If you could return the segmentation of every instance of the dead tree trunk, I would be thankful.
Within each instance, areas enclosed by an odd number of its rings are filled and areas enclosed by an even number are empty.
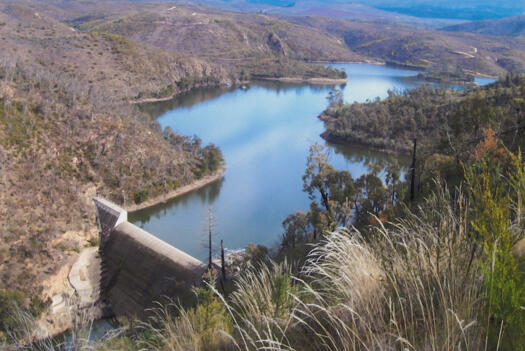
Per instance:
[[[222,276],[222,280],[226,280],[226,270],[225,263],[224,248],[223,241],[222,239],[220,244],[221,246],[221,266]]]
[[[413,150],[413,155],[411,169],[411,185],[410,200],[413,201],[415,197],[415,176],[416,160],[417,142],[417,138],[414,139]]]
[[[209,210],[208,227],[208,250],[209,254],[208,263],[208,269],[211,269],[212,267],[212,218],[211,209]]]

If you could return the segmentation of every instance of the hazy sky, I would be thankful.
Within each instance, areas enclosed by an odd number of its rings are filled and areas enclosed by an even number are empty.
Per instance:
[[[306,3],[310,2],[327,3],[348,3],[357,2],[374,6],[406,7],[424,5],[435,7],[454,8],[476,7],[509,8],[518,8],[525,9],[525,0],[454,0],[248,0],[248,2],[275,4],[282,3],[282,4],[293,3]],[[223,0],[228,1],[232,0]]]
[[[246,3],[287,7],[295,5],[301,7],[319,7],[337,4],[360,3],[386,10],[392,10],[402,13],[419,17],[469,19],[473,20],[505,17],[521,15],[525,13],[525,0],[222,0],[225,4],[240,3],[244,2]],[[208,0],[214,2],[221,0]]]

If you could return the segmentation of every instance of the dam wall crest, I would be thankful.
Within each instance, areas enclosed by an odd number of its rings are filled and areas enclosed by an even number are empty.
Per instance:
[[[192,288],[201,284],[203,275],[207,270],[206,264],[127,221],[127,211],[115,204],[103,198],[97,197],[93,199],[96,209],[97,221],[99,230],[101,266],[100,291],[101,297],[111,308],[117,317],[121,316],[144,319],[151,315],[149,309],[155,306],[157,302],[178,301],[183,305],[190,305],[194,299]]]

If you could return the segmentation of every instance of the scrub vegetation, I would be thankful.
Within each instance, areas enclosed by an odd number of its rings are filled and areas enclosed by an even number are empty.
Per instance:
[[[447,90],[425,86],[402,93],[390,92],[389,97],[380,101],[375,101],[365,104],[345,104],[340,100],[333,100],[330,106],[321,117],[325,122],[326,130],[324,137],[328,140],[336,142],[362,144],[384,149],[411,152],[414,138],[419,140],[420,144],[431,149],[438,149],[443,153],[455,155],[463,153],[482,137],[484,129],[490,128],[503,139],[506,145],[515,149],[520,145],[524,149],[523,126],[525,122],[525,102],[523,98],[525,91],[525,80],[523,76],[510,75],[496,83],[475,89],[468,89],[464,92]]]
[[[57,274],[84,246],[90,246],[96,236],[94,210],[90,199],[98,194],[124,206],[141,202],[189,184],[218,170],[224,163],[221,151],[214,145],[204,146],[199,138],[182,136],[169,130],[162,131],[159,125],[140,113],[131,105],[105,99],[109,95],[91,88],[82,78],[59,72],[55,68],[36,63],[27,63],[19,57],[2,52],[0,56],[0,226],[1,230],[0,253],[2,258],[0,296],[1,330],[5,330],[11,302],[29,308],[37,315],[52,303],[43,287],[44,281]]]
[[[525,44],[518,38],[501,39],[475,34],[438,32],[387,23],[358,22],[324,17],[279,18],[261,14],[243,14],[193,6],[117,1],[62,1],[8,0],[0,4],[0,274],[0,346],[14,349],[175,350],[356,350],[379,349],[420,350],[523,350],[525,343],[524,202],[525,187],[524,138],[525,77],[514,73],[490,86],[457,92],[426,87],[363,104],[345,104],[339,91],[333,91],[323,116],[328,141],[363,144],[388,150],[413,153],[413,166],[405,173],[396,163],[369,166],[370,172],[354,180],[350,173],[333,168],[321,145],[312,146],[303,178],[303,189],[312,202],[308,211],[294,213],[283,219],[282,238],[274,249],[252,245],[246,249],[242,271],[234,280],[217,284],[212,271],[203,287],[195,290],[197,305],[185,310],[177,303],[160,307],[149,321],[122,321],[119,330],[97,342],[89,341],[90,317],[73,321],[71,341],[35,337],[38,317],[54,303],[43,286],[62,274],[83,247],[97,244],[92,196],[101,195],[121,205],[138,204],[191,183],[221,169],[225,161],[218,147],[161,127],[129,103],[167,98],[195,87],[241,83],[256,78],[344,78],[344,72],[311,63],[315,61],[373,61],[428,69],[428,77],[460,71],[470,78],[476,72],[503,75],[511,71],[524,72]]]
[[[370,165],[371,172],[354,181],[348,172],[334,170],[320,145],[312,146],[303,179],[304,189],[313,201],[308,214],[294,213],[283,222],[283,234],[280,246],[269,251],[262,247],[250,247],[245,256],[247,267],[225,288],[210,274],[205,287],[195,290],[198,302],[193,308],[183,309],[176,303],[158,308],[153,318],[136,326],[122,324],[120,335],[84,345],[93,349],[226,350],[344,350],[377,349],[481,350],[485,349],[522,350],[525,343],[525,275],[523,268],[525,165],[520,146],[509,139],[498,137],[492,129],[485,127],[474,143],[466,143],[462,153],[454,155],[431,143],[432,156],[415,169],[415,195],[411,198],[410,181],[400,180],[399,169],[391,164],[383,183],[374,165]],[[471,111],[465,110],[465,119],[473,118]],[[518,85],[522,77],[516,77],[511,81]],[[474,138],[470,132],[463,137]]]

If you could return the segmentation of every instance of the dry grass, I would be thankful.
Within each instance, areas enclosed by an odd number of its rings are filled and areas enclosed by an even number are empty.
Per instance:
[[[419,211],[391,229],[378,228],[378,241],[368,243],[354,230],[343,230],[331,234],[326,241],[311,252],[304,271],[305,278],[299,281],[301,295],[294,295],[296,305],[291,309],[285,337],[276,341],[286,340],[285,345],[296,350],[379,350],[392,349],[425,350],[460,350],[479,349],[483,331],[476,322],[480,313],[482,294],[481,274],[471,260],[474,243],[466,236],[467,216],[465,201],[460,192],[456,207],[452,207],[449,194],[444,191],[429,199]],[[245,305],[259,303],[249,294],[244,294]],[[246,315],[256,314],[258,310],[251,308]],[[257,280],[259,276],[253,276],[245,281]]]
[[[484,302],[483,274],[480,270],[475,243],[469,236],[469,205],[460,190],[452,200],[448,191],[442,190],[428,198],[419,208],[397,224],[378,228],[375,240],[367,241],[355,229],[342,229],[330,234],[310,252],[307,262],[299,276],[294,276],[289,264],[284,263],[249,269],[236,281],[236,291],[226,298],[212,287],[198,291],[199,306],[186,312],[175,304],[158,309],[155,318],[142,326],[142,338],[138,344],[141,348],[161,350],[456,350],[479,350],[484,348],[486,331],[477,320],[483,316]],[[118,345],[119,349],[131,349],[132,345],[124,342]]]
[[[266,268],[248,269],[236,283],[237,290],[226,299],[216,292],[223,302],[234,325],[228,349],[249,350],[475,350],[482,349],[485,331],[477,322],[483,307],[482,275],[477,267],[473,241],[467,236],[468,214],[466,201],[460,192],[456,201],[452,201],[448,192],[443,191],[432,197],[404,221],[390,228],[377,228],[377,240],[367,243],[356,230],[341,230],[330,234],[321,245],[312,250],[300,278],[293,276],[287,263],[273,264]],[[170,350],[203,350],[197,346],[172,342],[174,336],[195,335],[196,325],[192,313],[181,311],[181,317],[169,323],[169,333],[159,330]],[[228,334],[224,329],[214,335],[223,337]]]

